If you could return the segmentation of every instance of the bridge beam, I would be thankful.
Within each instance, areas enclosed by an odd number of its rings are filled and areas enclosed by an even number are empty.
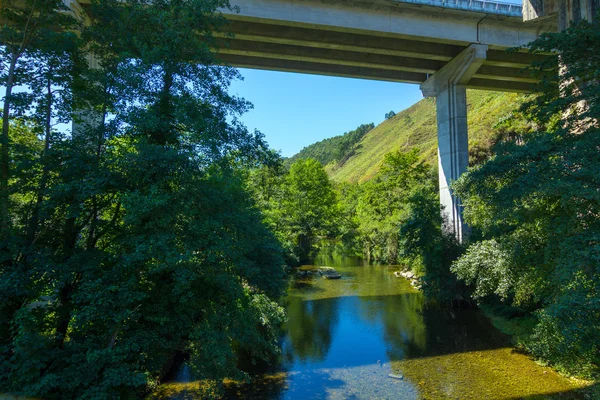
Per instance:
[[[440,200],[448,225],[444,228],[453,232],[459,242],[463,243],[469,238],[469,227],[464,223],[460,201],[452,192],[450,188],[451,183],[460,177],[466,170],[469,163],[466,85],[486,59],[488,45],[472,44],[423,83],[421,87],[422,92],[425,97],[436,97],[438,140],[438,156]]]

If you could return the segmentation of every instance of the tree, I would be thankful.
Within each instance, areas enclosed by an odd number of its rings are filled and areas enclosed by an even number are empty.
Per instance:
[[[405,203],[407,211],[399,227],[400,246],[400,253],[413,271],[420,275],[423,283],[423,291],[428,297],[447,302],[452,302],[458,299],[466,299],[469,295],[466,285],[459,281],[450,269],[451,265],[463,252],[463,248],[457,242],[453,234],[450,230],[442,228],[445,223],[441,211],[439,203],[439,194],[435,180],[431,179],[428,185],[413,187],[410,194]]]
[[[558,51],[546,64],[537,66],[537,71],[544,72],[550,67],[556,73],[544,75],[541,96],[532,98],[521,110],[523,117],[538,122],[539,130],[499,143],[494,149],[496,154],[486,163],[470,170],[453,187],[465,204],[465,220],[482,234],[483,240],[473,245],[453,266],[453,271],[462,279],[475,287],[475,297],[482,299],[496,294],[506,302],[536,311],[539,322],[526,346],[534,354],[567,372],[589,375],[599,361],[600,313],[598,293],[600,286],[599,240],[600,224],[600,180],[597,172],[600,167],[599,143],[600,93],[597,83],[598,55],[600,51],[600,30],[597,22],[583,21],[560,33],[546,34],[532,44],[533,50],[547,53]],[[566,67],[559,75],[559,57]]]
[[[385,114],[385,119],[388,120],[392,118],[396,115],[396,114],[393,110]]]
[[[406,202],[413,190],[428,181],[428,169],[419,158],[418,148],[407,152],[391,152],[386,155],[379,174],[372,180],[363,185],[356,209],[359,222],[358,231],[364,246],[364,252],[367,258],[397,264],[399,255],[399,226],[406,216]]]
[[[339,201],[339,208],[337,221],[338,229],[338,238],[340,242],[343,255],[358,256],[363,256],[363,244],[359,233],[360,221],[357,213],[357,209],[363,190],[362,185],[356,183],[338,182],[335,187]]]
[[[0,288],[4,294],[0,310],[0,391],[50,399],[131,397],[156,385],[178,351],[189,356],[195,376],[219,382],[224,377],[244,378],[248,375],[238,368],[238,355],[245,354],[253,360],[269,359],[278,352],[278,329],[285,316],[276,302],[285,288],[282,252],[273,234],[261,223],[263,218],[246,188],[244,169],[269,163],[262,135],[249,132],[237,119],[249,104],[226,93],[229,82],[239,76],[233,68],[215,66],[211,37],[224,21],[216,9],[227,6],[227,1],[120,1],[104,0],[91,3],[92,25],[83,30],[78,49],[92,50],[99,68],[73,71],[68,91],[55,91],[55,84],[47,92],[52,115],[40,107],[27,124],[13,121],[10,127],[15,136],[11,157],[15,161],[11,202],[20,205],[9,210],[14,226],[8,240],[14,251],[4,253],[0,271]],[[74,136],[44,125],[42,116],[56,118],[60,104],[73,98],[76,105],[91,108],[92,121]],[[46,87],[67,64],[48,57],[34,87]]]
[[[74,54],[75,35],[71,31],[77,24],[75,19],[66,13],[67,9],[63,1],[59,0],[38,1],[32,0],[19,1],[7,0],[0,7],[0,18],[4,21],[0,31],[0,62],[3,68],[0,69],[0,84],[5,87],[2,116],[3,120],[0,142],[0,236],[6,240],[10,223],[9,185],[11,161],[10,156],[11,137],[10,131],[13,114],[23,115],[33,103],[29,93],[39,99],[41,88],[36,86],[34,81],[43,79],[41,69],[47,68],[52,64],[49,59],[60,60],[59,64]],[[46,71],[45,80],[47,85],[69,86],[51,77],[52,72]],[[16,86],[29,86],[29,91],[14,94],[13,91]],[[51,92],[48,98],[39,106],[52,109],[50,102]]]
[[[293,246],[298,262],[307,262],[313,254],[318,239],[322,237],[333,237],[335,230],[334,222],[337,211],[337,199],[336,194],[322,165],[314,159],[297,160],[292,165],[283,185],[282,196],[280,200],[278,209],[275,215],[277,222],[276,230],[281,236],[283,242],[290,242]]]

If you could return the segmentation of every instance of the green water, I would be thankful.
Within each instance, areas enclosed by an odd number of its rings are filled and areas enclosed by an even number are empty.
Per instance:
[[[319,258],[315,264],[335,267],[342,276],[341,280],[324,280],[318,274],[294,281],[285,302],[289,318],[282,344],[282,360],[277,373],[263,376],[250,386],[228,385],[230,398],[265,399],[468,399],[582,399],[575,389],[581,386],[536,363],[510,346],[508,338],[495,330],[481,313],[472,309],[454,309],[428,304],[422,294],[411,287],[407,280],[393,276],[396,267],[364,265],[362,261],[345,258]],[[403,379],[390,378],[391,373]]]

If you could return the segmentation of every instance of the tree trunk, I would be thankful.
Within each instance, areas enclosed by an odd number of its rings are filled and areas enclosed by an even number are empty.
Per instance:
[[[9,211],[9,187],[10,165],[9,147],[10,139],[9,133],[10,123],[10,110],[12,99],[12,92],[14,84],[14,79],[17,59],[18,55],[14,51],[11,55],[11,60],[7,78],[3,112],[3,117],[2,134],[0,137],[0,143],[2,148],[0,154],[0,237],[6,237],[8,233],[9,223],[10,218]]]
[[[48,183],[50,168],[48,157],[49,150],[52,137],[52,129],[51,125],[52,113],[52,105],[53,103],[51,82],[50,77],[48,77],[47,86],[47,102],[45,120],[45,129],[44,148],[41,159],[42,159],[42,174],[36,198],[36,204],[35,204],[30,223],[28,233],[28,240],[29,246],[35,242],[35,238],[40,222],[39,214]],[[49,75],[52,73],[52,68],[50,67]]]
[[[163,78],[163,86],[159,94],[155,108],[158,119],[158,124],[151,132],[151,140],[155,143],[160,145],[175,144],[177,138],[175,132],[172,131],[172,122],[173,118],[172,113],[172,96],[171,92],[174,81],[174,74],[170,65],[166,65]]]
[[[59,349],[63,348],[70,322],[72,318],[73,305],[72,302],[72,296],[78,285],[81,276],[81,272],[76,272],[72,280],[65,282],[59,292],[58,298],[59,306],[56,312],[58,318],[56,332],[59,343]],[[64,258],[66,262],[73,255],[77,241],[78,231],[76,224],[76,219],[70,216],[65,222],[65,226],[63,236]]]

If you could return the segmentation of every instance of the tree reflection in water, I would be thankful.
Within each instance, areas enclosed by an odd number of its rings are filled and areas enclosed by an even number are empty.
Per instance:
[[[317,301],[305,301],[302,297],[292,295],[288,297],[287,306],[288,320],[292,322],[287,325],[287,339],[284,343],[283,354],[285,363],[291,363],[295,361],[306,362],[316,362],[324,360],[329,350],[332,339],[332,332],[338,322],[339,317],[338,306],[339,298],[334,298]]]

